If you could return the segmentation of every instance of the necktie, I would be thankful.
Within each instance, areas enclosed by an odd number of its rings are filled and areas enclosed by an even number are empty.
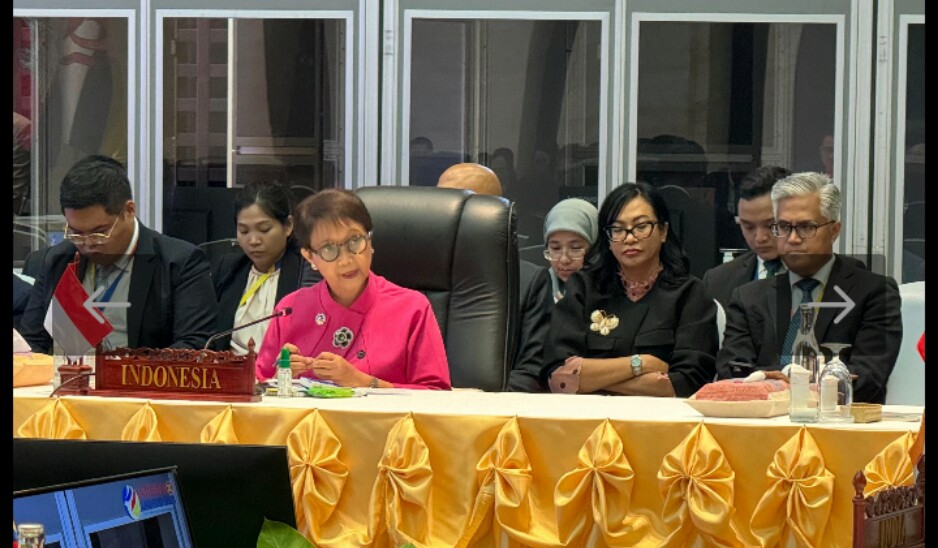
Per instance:
[[[95,290],[102,288],[102,287],[107,288],[108,268],[104,266],[95,265]]]
[[[764,264],[766,271],[766,279],[776,275],[779,271],[781,267],[781,260],[778,258],[776,258],[771,260],[765,261]]]
[[[109,267],[99,265],[95,265],[95,291],[104,287],[105,291],[108,287],[108,276],[110,269]],[[107,350],[112,348],[106,337],[101,343],[102,347]],[[95,308],[103,315],[105,309],[97,307]],[[97,300],[101,299],[101,294],[95,299]]]
[[[795,311],[790,321],[782,350],[782,366],[792,362],[792,347],[800,326],[802,317],[800,306],[796,306]],[[802,298],[800,304],[803,304],[812,302],[812,292],[821,283],[813,278],[805,278],[794,284],[802,290]]]

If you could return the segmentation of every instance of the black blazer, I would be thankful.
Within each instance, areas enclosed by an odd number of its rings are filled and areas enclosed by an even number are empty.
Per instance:
[[[729,306],[733,290],[747,283],[754,281],[758,263],[756,253],[751,250],[730,261],[707,270],[704,275],[702,280],[710,293],[725,309]],[[840,256],[843,261],[856,267],[865,269],[866,265],[861,261],[849,256]]]
[[[633,304],[619,284],[606,288],[598,286],[596,269],[576,273],[567,281],[565,297],[555,305],[551,317],[550,333],[544,352],[544,365],[541,371],[541,382],[546,385],[550,374],[570,356],[576,355],[589,358],[617,358],[639,353],[651,354],[669,364],[669,376],[677,397],[688,397],[715,377],[714,359],[718,346],[716,319],[716,305],[699,279],[689,276],[670,282],[660,279],[644,298]],[[619,317],[619,325],[606,337],[590,330],[590,316],[597,309]]]
[[[127,309],[128,343],[129,348],[147,347],[154,348],[202,348],[213,331],[215,323],[216,303],[210,277],[209,264],[204,252],[190,243],[160,234],[140,224],[137,247],[135,252],[128,296],[131,306]],[[35,352],[51,353],[52,339],[42,325],[56,286],[68,263],[72,261],[77,251],[76,247],[66,240],[51,248],[45,256],[22,319],[22,334]],[[84,275],[87,260],[80,256],[77,274],[80,280]]]
[[[222,332],[233,327],[235,314],[246,286],[252,264],[250,259],[243,251],[239,250],[225,255],[216,263],[212,276],[215,293],[219,304],[215,332]],[[296,247],[291,244],[287,248],[281,261],[281,269],[277,284],[276,301],[278,302],[286,295],[304,286],[301,282],[302,266],[304,261]],[[230,334],[213,342],[213,347],[222,350],[230,348]]]
[[[525,392],[543,392],[546,388],[540,384],[539,378],[543,357],[543,351],[549,332],[551,311],[554,307],[550,272],[550,267],[540,267],[522,260],[521,269],[523,291],[521,295],[519,344],[515,361],[508,380],[508,391]],[[524,279],[533,273],[529,280]]]
[[[901,300],[895,280],[860,268],[837,254],[821,302],[843,302],[832,286],[837,285],[854,301],[856,307],[839,323],[833,323],[834,318],[842,312],[843,308],[820,308],[815,328],[815,336],[819,343],[848,343],[853,347],[846,361],[851,372],[858,375],[853,387],[854,401],[884,404],[887,380],[896,362],[902,337]],[[727,318],[723,344],[717,356],[717,371],[720,378],[731,378],[730,360],[749,363],[762,370],[779,370],[782,347],[790,319],[791,291],[788,275],[780,275],[772,278],[750,282],[734,290],[726,314]]]
[[[738,287],[754,280],[758,263],[756,253],[751,250],[735,258],[731,262],[724,263],[707,270],[704,274],[702,281],[712,296],[725,308],[729,306],[730,298],[733,290]]]

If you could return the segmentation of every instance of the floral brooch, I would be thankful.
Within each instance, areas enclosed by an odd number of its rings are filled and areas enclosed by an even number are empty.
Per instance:
[[[609,314],[608,317],[604,310],[594,310],[590,316],[591,323],[590,326],[590,330],[599,333],[604,336],[608,334],[619,325],[619,318],[613,314]]]
[[[354,338],[352,331],[348,328],[343,326],[338,329],[334,334],[333,339],[333,347],[345,349],[349,347]]]

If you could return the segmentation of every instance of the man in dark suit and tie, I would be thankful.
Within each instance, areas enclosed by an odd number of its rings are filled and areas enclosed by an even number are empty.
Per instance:
[[[843,227],[840,220],[841,192],[825,174],[809,172],[794,174],[776,183],[770,194],[775,214],[774,232],[778,239],[780,256],[789,269],[787,274],[747,283],[734,290],[726,311],[727,318],[723,344],[717,356],[717,371],[719,379],[733,376],[733,362],[741,362],[762,370],[778,370],[791,361],[792,344],[800,319],[797,304],[813,302],[845,304],[841,306],[819,308],[814,334],[820,345],[842,343],[850,345],[850,351],[842,353],[849,370],[857,376],[854,386],[854,401],[880,403],[885,401],[887,381],[896,361],[902,336],[901,301],[895,280],[869,271],[833,253],[833,246]],[[838,317],[851,301],[855,305],[842,317]],[[850,301],[841,297],[841,291]]]
[[[101,289],[94,302],[129,303],[129,306],[112,306],[98,308],[114,329],[104,341],[105,347],[202,348],[213,330],[217,305],[206,256],[199,248],[187,242],[166,236],[149,229],[137,220],[129,181],[123,166],[114,159],[103,156],[89,156],[76,163],[61,182],[60,203],[67,223],[65,239],[46,253],[21,321],[21,334],[36,352],[51,353],[53,340],[43,325],[55,289],[68,264],[79,254],[77,275],[89,296]]]
[[[784,272],[785,268],[778,256],[777,238],[772,234],[771,226],[774,220],[770,191],[777,181],[790,175],[790,170],[777,166],[763,166],[751,172],[744,177],[740,185],[740,195],[737,207],[740,228],[750,250],[731,261],[709,269],[704,275],[702,280],[712,295],[724,308],[728,307],[732,291],[743,284]]]

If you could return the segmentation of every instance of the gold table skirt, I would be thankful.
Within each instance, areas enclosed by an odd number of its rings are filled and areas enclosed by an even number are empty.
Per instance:
[[[788,545],[851,546],[853,478],[857,471],[866,468],[870,490],[912,481],[909,453],[918,424],[910,421],[838,426],[792,424],[786,419],[704,419],[680,400],[566,395],[493,394],[469,392],[396,394],[341,400],[292,399],[236,404],[121,398],[73,397],[50,399],[32,390],[14,389],[13,436],[18,437],[285,445],[288,449],[298,529],[318,546],[399,546],[410,541],[417,546],[674,546],[703,545],[750,546]]]

